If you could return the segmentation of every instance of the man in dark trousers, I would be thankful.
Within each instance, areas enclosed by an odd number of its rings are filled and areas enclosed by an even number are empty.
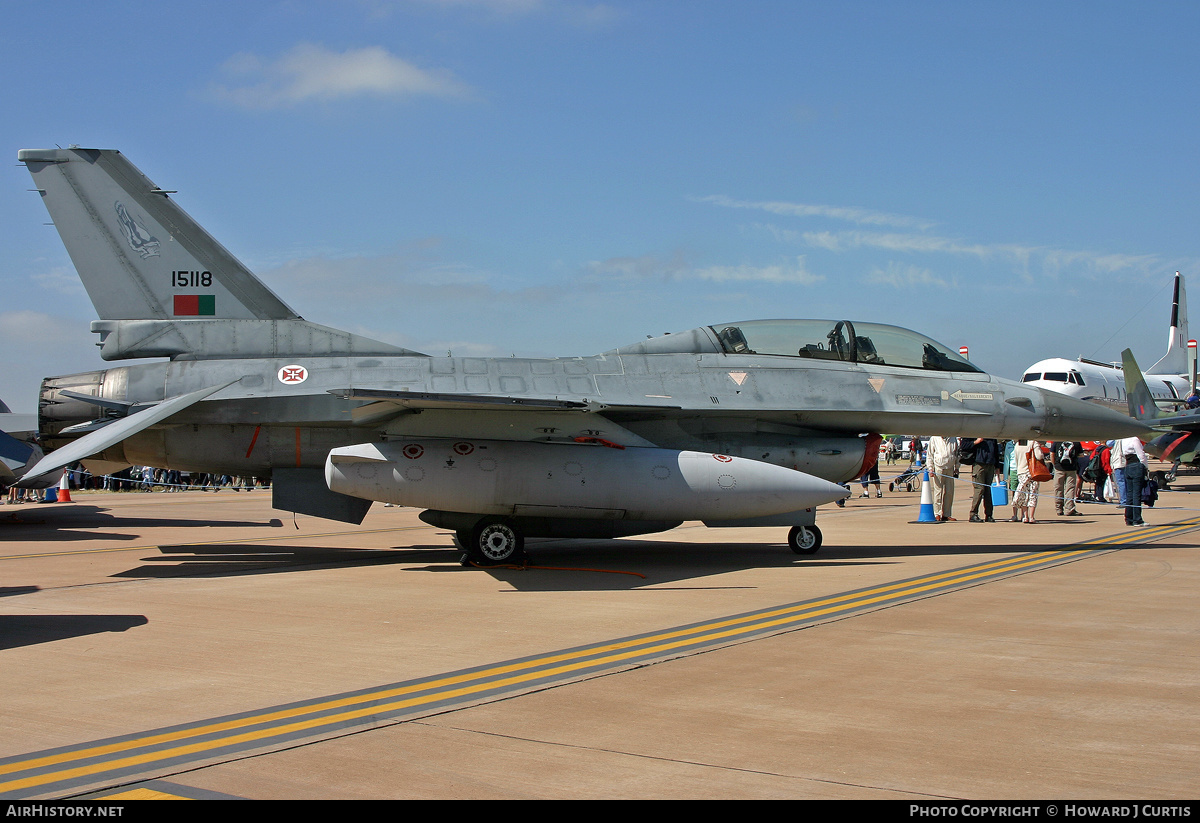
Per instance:
[[[1002,465],[1003,454],[996,439],[976,438],[973,443],[974,462],[972,469],[973,494],[969,521],[974,522],[994,522],[991,488],[998,467]],[[979,518],[979,506],[983,502],[984,518]]]
[[[1057,515],[1080,516],[1080,512],[1076,511],[1076,501],[1079,491],[1078,459],[1082,449],[1078,442],[1058,441],[1052,444],[1052,457],[1054,465],[1054,502]]]

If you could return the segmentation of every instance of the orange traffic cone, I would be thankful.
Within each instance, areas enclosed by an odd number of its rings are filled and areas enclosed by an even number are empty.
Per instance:
[[[70,495],[68,476],[65,471],[60,481],[57,497],[57,502],[73,502]]]

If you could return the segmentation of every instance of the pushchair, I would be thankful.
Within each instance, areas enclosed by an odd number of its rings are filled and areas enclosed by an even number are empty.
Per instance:
[[[891,492],[903,487],[907,491],[912,491],[919,488],[922,481],[922,474],[926,468],[922,465],[914,463],[906,469],[899,475],[888,483],[888,490]]]

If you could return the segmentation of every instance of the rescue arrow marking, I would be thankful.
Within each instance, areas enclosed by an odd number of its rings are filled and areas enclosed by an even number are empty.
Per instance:
[[[959,389],[952,393],[942,392],[943,399],[953,398],[961,403],[965,400],[993,400],[993,394],[989,392],[964,392]]]

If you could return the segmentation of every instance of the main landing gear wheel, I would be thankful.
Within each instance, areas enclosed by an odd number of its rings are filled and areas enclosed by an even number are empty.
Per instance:
[[[816,525],[810,526],[796,526],[791,529],[788,536],[788,544],[792,551],[801,555],[808,555],[815,554],[820,548],[822,544],[822,533]]]
[[[465,532],[459,532],[455,534],[464,545],[471,560],[484,564],[518,564],[524,560],[524,539],[520,532],[507,521],[500,518],[486,518],[478,523],[464,542]]]

